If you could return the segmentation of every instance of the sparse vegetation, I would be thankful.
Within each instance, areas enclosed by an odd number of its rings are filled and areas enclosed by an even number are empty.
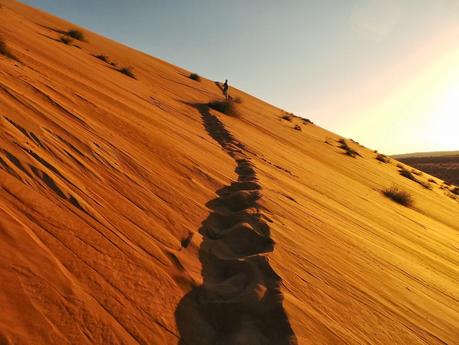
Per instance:
[[[95,55],[96,58],[107,63],[110,63],[109,60],[108,56],[101,54],[97,55]]]
[[[383,163],[389,163],[390,161],[390,159],[386,156],[383,154],[377,154],[376,158],[375,159]]]
[[[437,184],[437,183],[433,178],[429,178],[428,181],[432,183]]]
[[[123,67],[119,69],[119,72],[134,79],[136,79],[136,78],[131,67]]]
[[[286,113],[282,115],[281,118],[287,121],[291,121],[293,117],[293,114],[289,113]]]
[[[197,82],[201,81],[201,76],[200,78],[199,74],[195,73],[191,73],[189,76],[189,78],[195,81],[199,81]]]
[[[409,179],[419,184],[425,188],[431,190],[432,190],[432,186],[427,182],[418,179],[413,175],[414,174],[405,168],[403,166],[400,171],[400,175]]]
[[[360,154],[349,146],[344,138],[343,138],[338,141],[340,144],[340,146],[338,146],[346,152],[344,153],[351,157],[355,158],[358,156],[362,157],[361,156]]]
[[[459,187],[454,187],[451,191],[453,194],[458,195],[459,195]]]
[[[9,49],[5,42],[0,38],[0,55],[2,55],[10,59],[17,61],[19,61],[19,60]]]
[[[66,32],[66,35],[80,41],[84,41],[85,39],[84,33],[82,31],[75,29],[71,29]]]
[[[67,36],[64,35],[59,38],[59,41],[67,45],[70,45],[73,40],[73,39]]]
[[[302,131],[301,126],[297,124],[292,128],[298,131]]]
[[[413,181],[417,181],[417,180],[413,174],[408,170],[403,167],[402,167],[400,171],[400,175],[409,179]]]
[[[236,116],[238,115],[235,104],[233,101],[229,100],[216,100],[218,101],[213,101],[208,103],[209,107],[222,113],[227,115]]]
[[[391,187],[383,190],[382,192],[385,196],[398,203],[404,206],[408,207],[412,206],[414,202],[412,197],[408,192],[403,190],[396,186]]]
[[[313,122],[309,119],[303,119],[302,121],[304,125],[313,124]]]

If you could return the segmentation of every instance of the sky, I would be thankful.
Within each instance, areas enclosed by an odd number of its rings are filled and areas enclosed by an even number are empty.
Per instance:
[[[22,0],[27,4],[37,7],[116,40],[213,80],[228,79],[231,84],[285,110],[310,119],[317,124],[336,133],[355,140],[366,146],[388,154],[416,152],[459,150],[459,0],[226,0],[162,0]]]

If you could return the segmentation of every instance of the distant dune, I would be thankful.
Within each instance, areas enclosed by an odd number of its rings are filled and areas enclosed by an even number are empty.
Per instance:
[[[418,153],[399,155],[392,156],[395,158],[404,163],[430,174],[457,186],[459,186],[459,151],[450,151],[448,152],[436,152]]]
[[[230,85],[231,105],[210,102],[223,100],[220,84],[150,56],[127,47],[78,26],[12,0],[3,2],[0,11],[0,182],[0,344],[54,345],[71,344],[277,345],[336,344],[456,344],[459,337],[459,296],[458,283],[459,204],[455,190],[436,177],[420,172],[260,100]]]

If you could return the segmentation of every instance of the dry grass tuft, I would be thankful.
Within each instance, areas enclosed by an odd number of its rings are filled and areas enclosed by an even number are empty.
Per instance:
[[[237,116],[238,114],[235,104],[236,103],[231,100],[217,100],[208,103],[208,106],[213,109],[218,111],[224,114],[232,116]]]
[[[119,69],[119,72],[134,79],[136,79],[136,78],[133,72],[131,67],[123,67]]]
[[[349,146],[344,138],[342,138],[337,142],[341,143],[339,147],[345,151],[345,154],[351,157],[355,158],[358,156],[362,157],[361,156],[357,151],[353,149]]]
[[[403,190],[396,186],[391,187],[383,190],[382,192],[385,196],[398,203],[402,205],[407,207],[411,207],[414,203],[412,196],[406,191]]]
[[[383,154],[377,154],[376,158],[375,159],[383,163],[390,163],[390,159],[386,156]]]

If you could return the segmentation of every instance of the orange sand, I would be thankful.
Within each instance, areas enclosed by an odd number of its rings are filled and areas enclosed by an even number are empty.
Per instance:
[[[350,145],[363,157],[349,158],[339,147],[337,135],[295,117],[290,121],[281,119],[283,111],[233,88],[232,97],[240,96],[239,117],[229,117],[210,109],[207,115],[219,120],[232,138],[224,143],[206,125],[206,102],[223,97],[214,81],[188,79],[189,72],[84,30],[88,42],[75,41],[69,46],[58,41],[61,32],[76,26],[14,1],[2,1],[0,12],[0,34],[21,63],[0,57],[0,344],[207,344],[219,337],[228,344],[455,344],[459,343],[458,236],[459,204],[435,184],[431,191],[399,175],[395,160],[386,165],[375,160],[375,153],[350,141]],[[406,209],[383,196],[380,190],[395,184],[412,193],[415,207]],[[114,67],[94,57],[104,53],[120,67],[132,65],[136,80],[119,73]],[[237,228],[230,229],[212,223],[213,216],[220,213]],[[225,186],[237,196],[215,194]],[[225,298],[239,307],[223,307]],[[240,158],[246,160],[241,170],[235,169]],[[240,178],[254,183],[233,185]],[[219,278],[227,270],[237,274]],[[302,131],[292,129],[297,123]],[[431,178],[425,173],[420,180]]]

